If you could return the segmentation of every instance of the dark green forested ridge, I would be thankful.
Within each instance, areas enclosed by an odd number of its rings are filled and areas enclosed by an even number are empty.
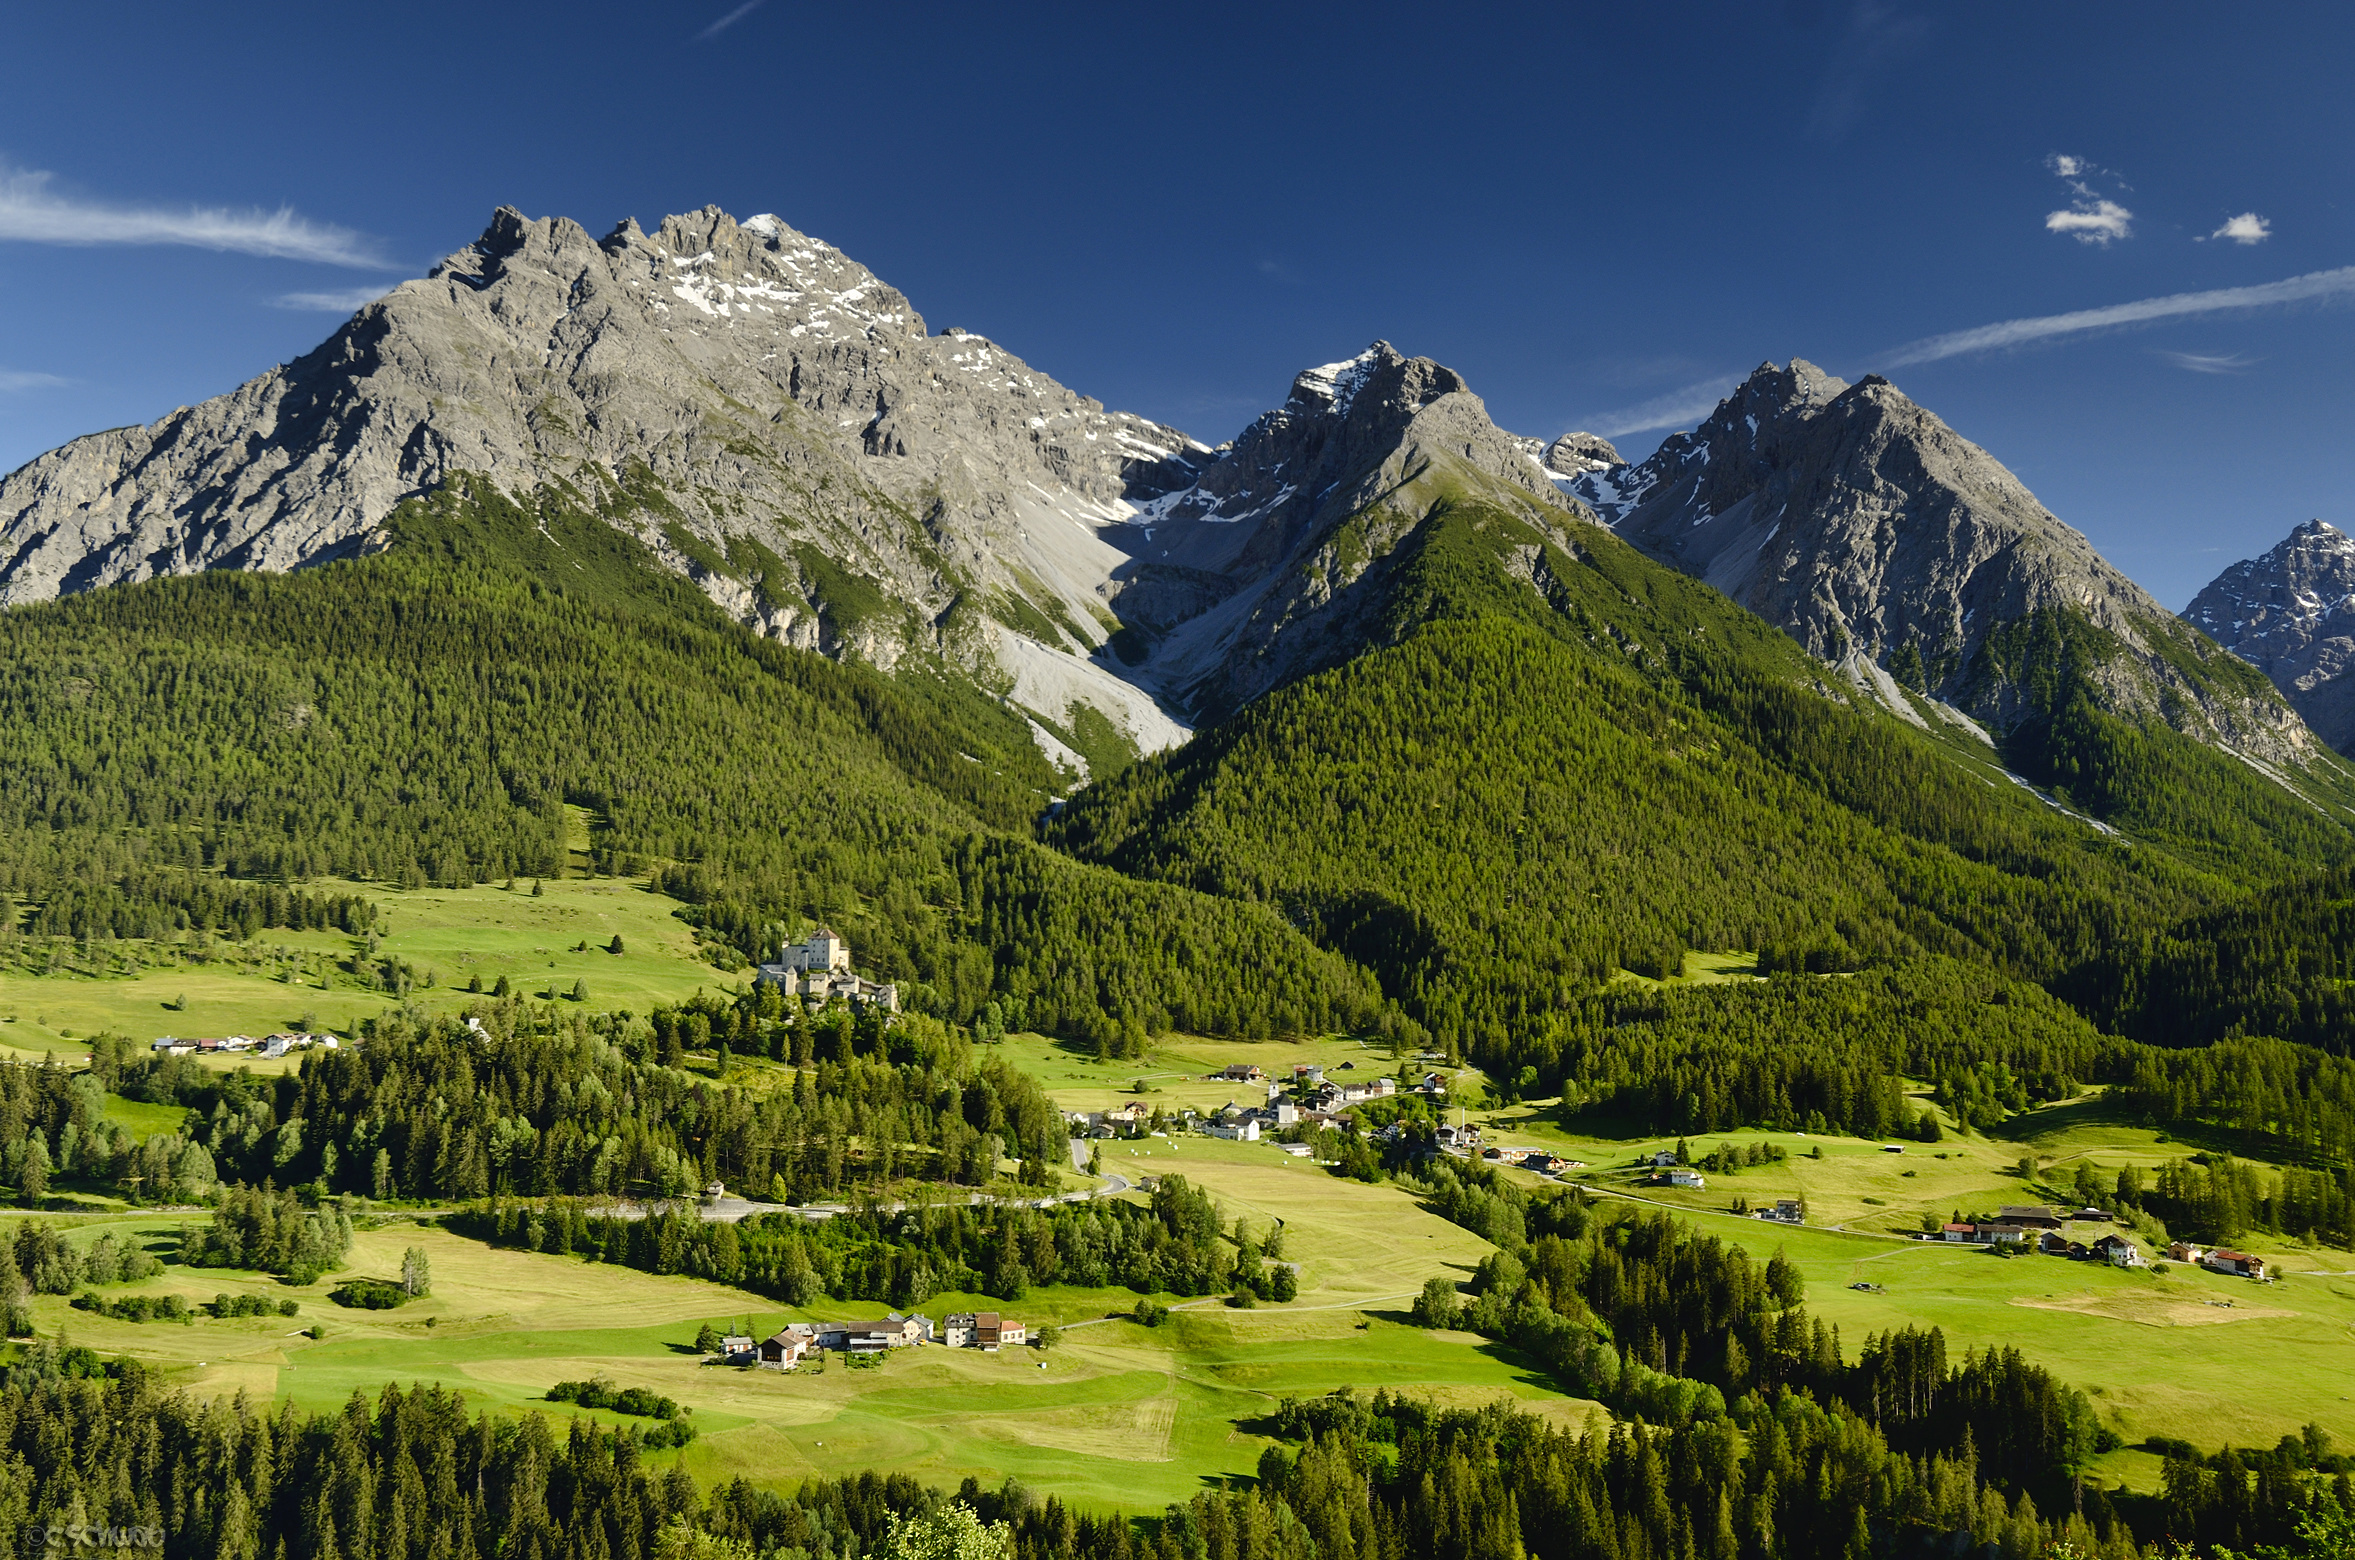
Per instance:
[[[863,966],[906,983],[915,1002],[964,1018],[996,994],[1025,1001],[1037,1025],[1115,1042],[1172,1024],[1215,1033],[1327,1030],[1372,1022],[1382,1007],[1372,983],[1259,907],[1225,902],[1069,862],[1015,833],[1057,784],[1020,721],[944,671],[881,676],[740,631],[606,522],[545,494],[526,509],[485,483],[460,481],[396,513],[388,552],[282,577],[223,574],[149,582],[0,614],[0,886],[30,923],[104,935],[155,936],[192,923],[234,928],[336,912],[288,899],[256,905],[220,877],[286,881],[330,873],[410,883],[466,883],[559,870],[567,804],[589,809],[599,870],[656,872],[710,931],[760,953],[793,918],[825,919],[856,941]]]
[[[1267,902],[1380,975],[1389,993],[1433,1032],[1493,1063],[1514,1063],[1518,1041],[1616,967],[1670,974],[1686,948],[1763,947],[1804,967],[1833,968],[1936,952],[2046,980],[2135,933],[2215,901],[2227,885],[2161,851],[2103,834],[1957,764],[1893,719],[1824,698],[1797,647],[1703,587],[1646,563],[1604,532],[1581,538],[1574,558],[1510,517],[1472,507],[1435,512],[1404,545],[1412,554],[1392,572],[1390,639],[1343,666],[1272,693],[1191,743],[1082,792],[1047,834],[1074,854],[1227,897]],[[2346,855],[2355,837],[2232,763],[2182,743],[2163,750],[2194,772],[2188,804],[2244,821],[2233,836],[2246,872],[2262,875],[2298,852]]]
[[[2279,1544],[2297,1560],[2343,1554],[2355,1500],[2327,1437],[2286,1438],[2280,1448],[2169,1458],[2165,1495],[2121,1509],[2096,1489],[2078,1512],[2048,1466],[2018,1471],[2056,1417],[2048,1378],[2004,1352],[1949,1367],[1931,1335],[1880,1339],[1825,1400],[1791,1388],[1745,1398],[1730,1416],[1669,1430],[1625,1425],[1583,1436],[1500,1406],[1469,1413],[1378,1393],[1282,1402],[1254,1479],[1202,1493],[1151,1518],[1078,1512],[1010,1481],[992,1491],[969,1479],[954,1495],[870,1472],[767,1490],[741,1478],[706,1490],[634,1428],[610,1431],[575,1420],[561,1437],[543,1416],[469,1417],[461,1397],[435,1387],[387,1388],[322,1414],[169,1394],[138,1364],[42,1343],[0,1383],[0,1519],[36,1534],[52,1524],[135,1532],[167,1560],[323,1560],[330,1556],[664,1557],[691,1560],[920,1560],[950,1553],[1039,1560],[1657,1560],[1984,1554],[2015,1560],[2170,1553],[2165,1538],[2215,1545]]]
[[[2056,988],[2105,1028],[2163,1045],[2204,1044],[2234,1033],[2270,1035],[2349,1056],[2355,1049],[2355,870],[2343,869],[2270,887],[2171,927],[2150,932],[2105,952],[2071,972]]]

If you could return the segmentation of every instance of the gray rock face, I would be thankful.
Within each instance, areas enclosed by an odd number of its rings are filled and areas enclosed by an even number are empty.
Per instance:
[[[1613,445],[1601,436],[1585,432],[1569,432],[1552,442],[1543,453],[1542,462],[1549,470],[1573,477],[1589,471],[1602,471],[1625,463]]]
[[[845,255],[764,215],[740,224],[712,207],[645,232],[626,221],[600,242],[575,223],[500,210],[478,242],[358,313],[315,351],[226,395],[153,423],[80,438],[0,480],[0,606],[159,575],[223,568],[281,570],[378,548],[392,507],[461,471],[485,473],[511,492],[560,481],[597,500],[726,608],[767,634],[886,665],[920,647],[990,664],[1018,701],[1059,718],[1073,698],[1099,704],[1148,749],[1182,738],[1183,728],[1087,657],[1108,632],[1098,588],[1121,559],[1094,532],[1124,517],[1127,498],[1191,484],[1212,453],[1178,431],[1100,406],[969,333],[931,336],[908,300]],[[803,560],[811,548],[906,610],[858,617]],[[784,568],[737,567],[730,538],[757,541]],[[1052,645],[1000,625],[1060,619]]]
[[[1528,447],[1536,442],[1501,432],[1458,374],[1428,359],[1406,357],[1378,341],[1357,357],[1301,372],[1284,404],[1255,420],[1193,484],[1141,502],[1130,527],[1133,561],[1115,574],[1116,608],[1151,644],[1127,671],[1184,709],[1211,718],[1282,682],[1330,663],[1362,644],[1374,591],[1364,588],[1392,547],[1443,497],[1475,494],[1555,530],[1588,515],[1561,494]]]
[[[1764,364],[1692,433],[1672,436],[1645,463],[1586,474],[1569,485],[1621,534],[1652,557],[1705,580],[1865,682],[1884,681],[1883,668],[1908,647],[1923,661],[1931,691],[1983,721],[2007,725],[2024,713],[2018,685],[1974,675],[1974,661],[1989,632],[2045,608],[2066,608],[2116,637],[2128,651],[2093,674],[2112,709],[2168,721],[2189,734],[2266,760],[2304,763],[2318,750],[2312,734],[2283,702],[2214,693],[2186,678],[2159,645],[2196,658],[2216,653],[2049,511],[2000,463],[1876,375],[1851,386],[1798,359],[1786,367]]]
[[[2355,754],[2355,650],[2355,539],[2319,519],[2301,525],[2267,554],[2232,565],[2203,589],[2183,614],[2190,623],[2265,673],[2322,740],[2343,753]]]

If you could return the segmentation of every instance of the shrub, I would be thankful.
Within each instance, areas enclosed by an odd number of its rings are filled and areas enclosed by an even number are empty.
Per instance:
[[[405,1304],[412,1298],[401,1285],[375,1279],[357,1278],[348,1281],[330,1293],[330,1297],[336,1304],[349,1308],[372,1309],[393,1309]]]

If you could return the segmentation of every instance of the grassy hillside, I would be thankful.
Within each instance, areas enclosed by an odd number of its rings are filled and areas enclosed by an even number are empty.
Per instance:
[[[0,938],[163,940],[191,930],[255,931],[316,921],[302,897],[245,886],[341,875],[421,889],[557,875],[569,858],[599,875],[654,876],[709,936],[755,954],[795,922],[830,921],[856,945],[862,968],[909,983],[913,1000],[963,1019],[995,995],[1025,1004],[1033,1022],[1114,1041],[1153,1022],[1217,1031],[1327,1029],[1371,1020],[1380,1001],[1368,982],[1268,912],[1072,864],[1015,833],[1058,785],[1021,720],[942,668],[908,665],[889,678],[765,641],[725,622],[691,587],[651,565],[632,540],[554,494],[522,507],[486,485],[460,482],[396,513],[390,551],[285,577],[215,574],[111,590],[0,615]],[[576,858],[566,834],[576,816],[588,824]]]

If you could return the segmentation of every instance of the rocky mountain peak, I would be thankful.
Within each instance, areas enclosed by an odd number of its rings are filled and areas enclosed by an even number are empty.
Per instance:
[[[1591,471],[1603,471],[1626,463],[1609,440],[1590,432],[1572,431],[1534,451],[1541,465],[1550,472],[1567,477],[1575,477]],[[1534,447],[1539,442],[1531,439],[1528,444]]]
[[[2025,714],[2022,686],[2011,675],[1991,675],[1979,652],[1993,631],[2045,610],[2064,612],[2130,647],[2133,663],[2107,666],[2104,696],[2114,708],[2182,723],[2193,734],[2272,759],[2301,763],[2313,752],[2312,737],[2286,708],[2194,688],[2159,642],[2182,636],[2174,618],[2042,504],[1997,460],[1877,374],[1851,385],[1797,358],[1786,367],[1764,363],[1691,432],[1670,436],[1644,463],[1583,474],[1569,486],[1637,548],[1720,589],[1907,714],[1889,671],[1985,722],[2006,727]]]
[[[2343,753],[2355,749],[2355,574],[2355,538],[2316,518],[2300,525],[2266,554],[2233,564],[2195,596],[2183,615],[2190,623],[2265,673],[2322,739]]]

